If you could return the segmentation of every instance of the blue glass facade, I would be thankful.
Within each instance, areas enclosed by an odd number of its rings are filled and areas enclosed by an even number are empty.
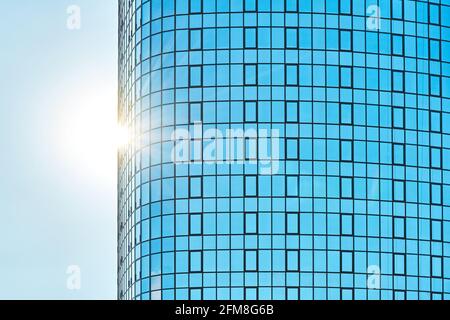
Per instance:
[[[450,0],[339,0],[119,0],[119,120],[133,132],[133,141],[119,152],[118,186],[119,190],[118,213],[119,299],[450,299]],[[193,151],[212,141],[216,144],[222,139],[205,137],[207,130],[216,130],[221,138],[230,129],[243,131],[244,157],[237,159],[235,153],[225,161],[215,161]],[[188,161],[175,161],[173,155],[179,142],[173,135],[178,129],[188,133]],[[259,136],[262,129],[268,131],[276,147],[264,154]],[[251,131],[257,133],[257,137],[245,135]],[[256,151],[249,155],[253,141]]]

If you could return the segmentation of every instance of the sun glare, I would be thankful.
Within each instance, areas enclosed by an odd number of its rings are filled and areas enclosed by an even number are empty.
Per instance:
[[[119,149],[124,147],[129,144],[130,138],[130,134],[128,128],[121,126],[118,124],[115,131],[116,131],[116,147]]]
[[[81,171],[92,177],[107,179],[115,179],[116,173],[117,150],[127,144],[130,136],[127,130],[117,124],[116,107],[115,100],[108,97],[95,96],[77,99],[73,104],[69,105],[65,108],[65,112],[62,116],[63,145],[66,163],[69,165],[71,170]]]

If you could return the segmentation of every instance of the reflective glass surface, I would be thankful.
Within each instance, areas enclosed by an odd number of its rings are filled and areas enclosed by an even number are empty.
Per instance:
[[[119,117],[121,124],[128,127],[133,138],[119,153],[118,252],[119,299],[450,299],[450,0],[409,1],[391,0],[121,0],[119,11]]]

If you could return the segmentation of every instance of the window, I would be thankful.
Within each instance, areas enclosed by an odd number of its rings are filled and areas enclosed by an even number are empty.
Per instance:
[[[394,218],[394,222],[393,226],[394,230],[394,237],[397,238],[405,238],[405,219],[403,218]]]
[[[352,86],[352,68],[350,67],[340,67],[340,83],[341,87],[347,88],[351,88]]]
[[[299,158],[298,143],[298,139],[293,138],[289,138],[287,139],[286,140],[286,159],[289,160],[296,160]]]
[[[341,214],[341,234],[344,235],[353,235],[353,215],[347,214]]]
[[[340,14],[349,15],[353,14],[352,13],[352,0],[341,0],[339,1],[340,5]]]
[[[189,75],[190,77],[189,82],[191,87],[198,87],[202,86],[202,66],[191,66],[190,69]]]
[[[298,176],[296,175],[288,175],[286,178],[286,196],[289,197],[298,197]]]
[[[298,300],[299,298],[299,288],[297,287],[286,287],[286,299],[289,300]]]
[[[405,262],[406,258],[404,254],[395,254],[394,257],[394,273],[398,275],[401,275],[405,273]]]
[[[398,92],[403,92],[404,90],[404,76],[403,72],[397,71],[393,71],[392,73],[392,77],[393,91]]]
[[[202,197],[202,178],[201,176],[199,177],[190,177],[190,197],[193,198],[198,198]]]
[[[298,226],[299,218],[298,213],[287,213],[286,216],[286,224],[287,234],[298,234],[299,230],[298,231]]]
[[[258,154],[258,141],[256,137],[246,137],[245,140],[245,160],[248,161],[256,161],[258,157],[257,152]]]
[[[200,288],[190,288],[189,291],[189,299],[192,300],[202,300],[202,289]]]
[[[353,271],[353,252],[349,251],[342,251],[341,254],[341,272],[346,273],[352,273]]]
[[[399,129],[404,129],[404,108],[400,108],[394,107],[393,109],[392,107],[393,117],[393,127]]]
[[[284,29],[286,30],[286,48],[291,49],[297,49],[298,47],[298,29],[296,28],[288,28]]]
[[[254,64],[248,64],[244,66],[245,72],[244,74],[245,76],[245,85],[256,85],[257,73],[257,66]]]
[[[440,76],[436,76],[430,75],[430,87],[431,95],[434,96],[440,96],[441,92],[441,80]]]
[[[349,199],[353,198],[353,179],[349,177],[341,177],[341,198]]]
[[[257,46],[257,29],[255,28],[245,28],[244,31],[244,38],[245,48],[250,49],[256,48]]]
[[[394,201],[403,202],[405,201],[405,182],[403,181],[398,180],[394,180],[393,183],[394,192],[393,193]]]
[[[189,33],[189,40],[190,50],[201,50],[202,48],[202,30],[200,29],[191,29]]]
[[[257,251],[255,250],[245,250],[245,271],[256,271],[257,269]]]
[[[440,9],[438,5],[429,3],[429,20],[431,24],[438,25],[440,24]]]
[[[340,33],[340,50],[345,51],[351,51],[352,49],[352,35],[351,31],[347,30],[341,30]]]
[[[190,13],[201,13],[202,11],[202,0],[191,0],[190,3]]]
[[[441,44],[439,40],[430,39],[430,45],[429,43],[430,49],[430,58],[433,60],[440,60],[440,58]]]
[[[245,102],[245,121],[248,122],[256,122],[257,118],[257,112],[256,101],[247,101],[249,102]]]
[[[286,65],[286,85],[291,86],[297,86],[298,84],[298,65],[292,65],[288,64],[290,65]]]
[[[432,132],[440,133],[441,131],[441,113],[439,112],[431,112],[430,117],[430,127]]]
[[[256,11],[257,0],[242,0],[245,1],[245,11],[250,11],[248,12]]]
[[[439,148],[430,148],[431,158],[431,167],[436,169],[440,169],[441,167],[441,149]]]
[[[286,122],[298,122],[298,102],[291,101],[287,101],[286,104]]]
[[[393,0],[391,1],[392,5],[392,18],[395,19],[399,20],[403,19],[403,0]]]
[[[434,256],[431,258],[432,270],[432,277],[442,278],[443,261],[442,257],[438,256]]]
[[[350,140],[342,140],[341,143],[341,161],[347,162],[351,162],[353,159],[353,142]]]
[[[253,197],[257,196],[257,177],[256,175],[252,175],[250,176],[245,176],[245,196]]]
[[[288,271],[299,271],[299,250],[287,250],[286,259],[287,272]]]
[[[404,145],[402,144],[393,144],[393,163],[396,165],[404,165],[405,161],[404,152]]]
[[[190,105],[190,123],[193,123],[202,122],[202,108],[200,103],[193,103],[191,104]]]
[[[190,234],[193,235],[198,235],[202,234],[202,215],[200,214],[191,214],[190,217]]]
[[[431,184],[431,203],[436,205],[440,205],[442,203],[441,198],[442,200],[442,188],[440,184]]]
[[[341,291],[341,300],[354,300],[354,290],[351,288],[342,288]]]
[[[258,229],[258,225],[257,222],[258,222],[257,218],[257,214],[255,212],[245,213],[245,233],[248,234],[256,234]]]
[[[191,251],[189,257],[190,255],[190,272],[202,272],[202,252],[200,251]]]
[[[392,46],[393,54],[395,55],[399,55],[399,56],[403,55],[403,36],[397,35],[393,35],[392,38]]]
[[[353,106],[350,104],[341,104],[340,107],[340,123],[346,125],[352,124],[353,122]]]
[[[286,0],[286,11],[289,12],[297,12],[298,10],[298,0]]]
[[[438,220],[432,220],[431,223],[431,239],[434,241],[442,241],[442,236],[443,232],[442,225],[443,227],[442,221]]]

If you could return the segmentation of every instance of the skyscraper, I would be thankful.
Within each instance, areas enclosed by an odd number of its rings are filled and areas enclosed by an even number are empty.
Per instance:
[[[119,152],[119,216],[118,271],[119,299],[447,299],[450,295],[450,1],[343,0],[120,0],[119,81],[119,119],[133,134],[133,141]]]

